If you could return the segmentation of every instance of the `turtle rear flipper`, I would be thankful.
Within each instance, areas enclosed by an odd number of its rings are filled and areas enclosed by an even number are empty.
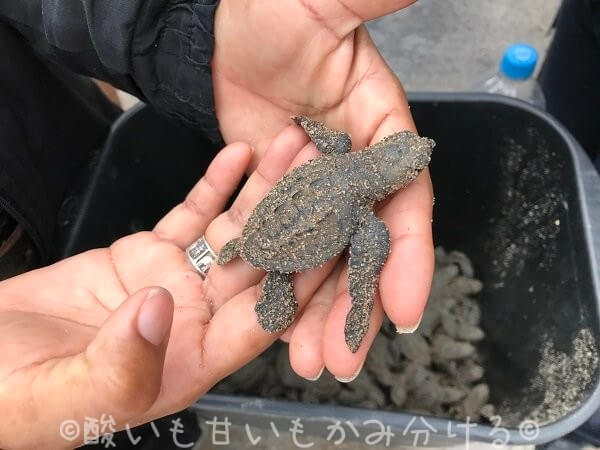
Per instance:
[[[239,248],[240,238],[236,238],[229,241],[228,243],[224,245],[219,254],[217,262],[220,266],[226,264],[232,260],[239,256],[240,250]]]
[[[293,322],[298,308],[298,304],[294,295],[291,274],[276,272],[268,272],[266,280],[261,297],[255,306],[255,309],[259,323],[263,329],[269,332],[274,333],[285,330]]]
[[[353,353],[357,351],[363,338],[368,330],[372,310],[377,289],[380,271],[388,255],[390,246],[389,233],[384,223],[372,213],[368,213],[361,226],[352,237],[349,260],[349,292],[352,306],[346,318],[345,331],[345,339],[349,348]]]

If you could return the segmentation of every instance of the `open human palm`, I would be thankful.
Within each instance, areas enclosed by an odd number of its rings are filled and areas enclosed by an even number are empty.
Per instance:
[[[255,150],[251,167],[255,168],[274,138],[289,122],[289,116],[304,115],[324,121],[328,127],[345,131],[351,135],[355,150],[372,144],[399,130],[416,130],[402,85],[387,65],[369,36],[364,22],[386,15],[412,4],[415,0],[282,0],[275,3],[265,0],[221,0],[215,19],[215,51],[212,63],[216,108],[222,134],[227,141],[239,140],[250,143]],[[400,332],[410,332],[418,326],[428,297],[433,269],[432,217],[433,193],[429,175],[426,169],[411,185],[395,194],[379,207],[378,216],[384,220],[391,234],[391,251],[381,273],[379,295],[373,311],[370,330],[356,355],[343,348],[343,321],[350,307],[350,299],[345,288],[347,274],[344,261],[326,267],[333,279],[327,285],[333,295],[316,295],[282,338],[290,343],[290,360],[295,372],[307,378],[315,378],[325,366],[341,379],[350,380],[358,373],[370,345],[381,323],[384,311]],[[289,147],[311,146],[304,134],[297,134]]]
[[[248,181],[232,208],[225,213],[221,212],[248,165],[252,152],[246,144],[232,144],[219,153],[205,174],[185,200],[160,221],[152,232],[143,232],[121,238],[108,248],[92,250],[0,283],[0,338],[3,350],[0,362],[0,394],[5,418],[0,425],[0,448],[48,446],[54,448],[74,444],[60,438],[59,427],[64,420],[72,420],[82,425],[85,417],[112,416],[118,428],[133,426],[179,410],[192,403],[218,381],[262,352],[276,337],[261,330],[252,311],[260,291],[259,282],[238,277],[241,263],[222,270],[219,283],[237,286],[227,298],[212,299],[212,288],[221,289],[202,279],[186,259],[185,248],[205,232],[217,239],[223,233],[241,233],[238,214],[252,209],[276,180],[287,171],[292,160],[287,153],[287,131],[263,160],[259,169]],[[297,291],[300,297],[307,299],[320,286],[313,284]],[[269,181],[261,173],[270,173]]]
[[[411,0],[384,0],[376,2],[357,0],[282,0],[276,4],[262,0],[221,0],[215,19],[215,49],[213,75],[217,113],[223,135],[228,142],[243,141],[251,144],[232,144],[222,151],[184,202],[173,209],[152,231],[124,237],[107,249],[97,249],[0,283],[0,337],[4,354],[0,361],[0,394],[5,420],[0,422],[0,448],[56,448],[75,444],[59,437],[60,422],[110,414],[120,429],[142,423],[186,407],[221,379],[258,355],[278,337],[261,330],[253,308],[260,294],[264,273],[238,259],[225,266],[214,266],[203,281],[186,260],[185,248],[203,234],[216,251],[239,234],[253,207],[288,169],[319,155],[300,127],[288,125],[290,115],[304,114],[324,121],[328,126],[350,132],[355,148],[361,148],[401,129],[415,129],[401,85],[380,56],[362,23],[409,5]],[[348,381],[359,372],[385,312],[401,332],[417,327],[428,295],[433,266],[431,230],[432,188],[426,170],[410,185],[380,205],[377,214],[391,230],[391,252],[383,268],[369,330],[356,354],[349,351],[344,338],[344,321],[350,306],[345,258],[332,259],[324,267],[294,275],[294,290],[299,303],[299,316],[282,338],[290,342],[290,361],[297,374],[314,379],[325,367],[341,380]],[[230,210],[220,213],[244,172],[252,174]]]
[[[221,212],[251,161],[252,151],[246,143],[230,144],[216,156],[205,174],[184,200],[163,218],[152,231],[138,233],[119,239],[108,248],[92,250],[0,283],[0,339],[3,344],[3,356],[0,360],[0,394],[6,419],[0,423],[0,448],[34,448],[42,444],[57,447],[73,445],[59,434],[60,424],[67,420],[83,424],[86,417],[112,416],[117,429],[140,424],[179,410],[189,405],[220,380],[257,356],[279,336],[263,331],[253,309],[261,293],[264,273],[237,259],[224,266],[214,265],[203,280],[187,260],[185,248],[203,234],[217,252],[228,241],[242,232],[243,225],[258,202],[287,171],[319,155],[314,146],[304,146],[308,139],[299,127],[290,124],[277,136],[229,209]],[[342,262],[333,259],[323,267],[294,275],[294,288],[300,309],[330,311],[323,306],[347,297],[347,282]],[[304,349],[311,354],[319,354],[331,372],[342,380],[354,370],[355,358],[364,359],[377,327],[372,328],[356,354],[349,352],[343,336],[345,314],[329,314],[330,325],[318,334],[329,344],[321,347],[321,340],[307,339]],[[299,372],[312,371],[312,366],[299,363]],[[312,327],[323,326],[320,313]],[[351,356],[344,361],[338,356],[345,353]],[[302,317],[306,325],[310,319],[310,314]]]

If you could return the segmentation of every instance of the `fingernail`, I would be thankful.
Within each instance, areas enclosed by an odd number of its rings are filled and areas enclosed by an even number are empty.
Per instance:
[[[324,370],[324,366],[322,366],[319,372],[316,376],[311,378],[312,377],[308,377],[304,378],[307,379],[309,381],[314,381],[318,380],[321,376]]]
[[[169,333],[171,325],[173,310],[172,300],[168,292],[161,288],[153,288],[147,294],[138,314],[137,325],[137,329],[141,336],[149,342],[156,346],[161,345]]]
[[[343,383],[349,383],[356,379],[357,377],[360,373],[363,367],[364,363],[365,362],[363,362],[355,373],[351,376],[346,378],[347,377],[335,377],[336,380]]]
[[[423,316],[423,312],[414,326],[408,327],[404,327],[396,326],[396,330],[398,334],[407,334],[414,333],[418,328],[421,322]]]

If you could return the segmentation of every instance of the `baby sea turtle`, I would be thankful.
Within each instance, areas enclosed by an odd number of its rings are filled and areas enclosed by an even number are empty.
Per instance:
[[[375,216],[373,209],[375,203],[408,184],[428,165],[435,142],[408,131],[398,132],[359,152],[350,152],[351,140],[349,134],[328,129],[323,123],[304,117],[293,117],[294,122],[303,127],[320,152],[325,154],[298,167],[283,177],[261,201],[249,217],[241,236],[228,242],[219,253],[218,264],[225,264],[239,256],[252,265],[268,272],[262,294],[255,308],[259,322],[266,331],[277,332],[286,329],[294,319],[298,305],[293,292],[292,273],[318,267],[340,253],[349,245],[349,290],[352,306],[346,319],[345,340],[351,351],[356,352],[367,330],[381,268],[387,258],[390,247],[389,233],[383,221]]]

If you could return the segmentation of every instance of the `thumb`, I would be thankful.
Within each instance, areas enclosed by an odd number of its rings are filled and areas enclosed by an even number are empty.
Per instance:
[[[161,288],[146,288],[135,293],[123,303],[111,314],[85,352],[88,369],[90,387],[99,397],[98,404],[107,408],[99,413],[112,411],[114,418],[129,419],[146,411],[155,401],[160,391],[164,361],[173,314],[173,301],[169,292]]]
[[[160,391],[164,361],[173,315],[173,301],[169,292],[161,288],[147,288],[134,293],[109,316],[85,350],[78,354],[49,360],[22,371],[20,377],[11,384],[0,383],[0,398],[13,398],[13,402],[8,402],[7,408],[18,412],[21,424],[9,434],[17,437],[18,447],[38,448],[43,441],[46,448],[70,447],[95,436],[84,433],[91,420],[96,422],[96,435],[123,429],[128,425],[137,425],[137,420],[155,401]],[[103,427],[97,428],[100,421],[109,421],[110,428]]]

